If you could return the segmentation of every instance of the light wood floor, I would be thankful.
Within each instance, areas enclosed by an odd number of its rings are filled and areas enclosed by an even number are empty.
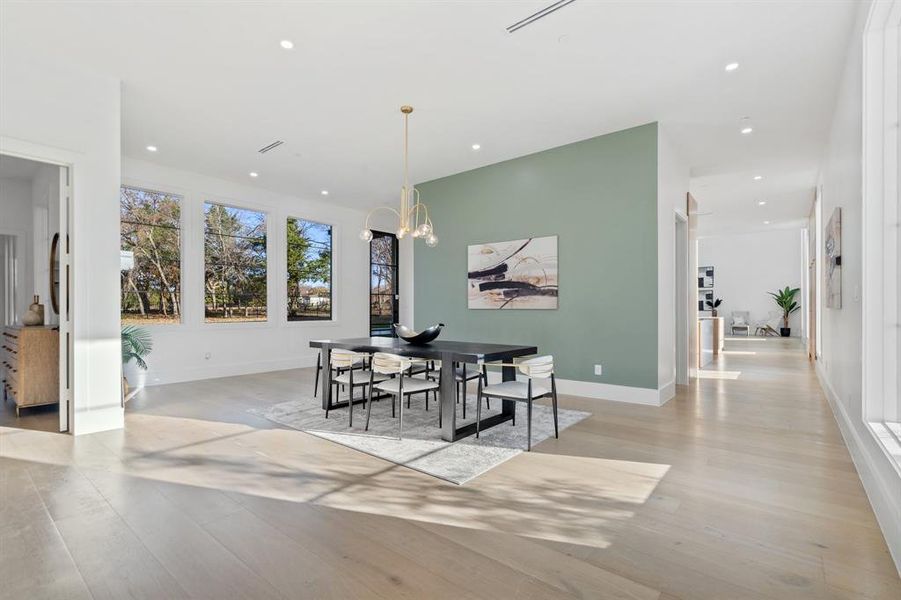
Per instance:
[[[312,370],[292,371],[149,388],[129,404],[125,430],[79,437],[0,427],[0,598],[278,598],[491,599],[615,598],[689,600],[901,598],[901,583],[833,418],[812,371],[796,341],[727,341],[727,350],[709,375],[661,408],[561,397],[562,406],[593,411],[593,416],[461,488],[249,415],[245,410],[312,392]]]

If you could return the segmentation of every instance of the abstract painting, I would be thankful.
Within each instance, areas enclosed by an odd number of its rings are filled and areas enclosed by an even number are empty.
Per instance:
[[[835,208],[825,228],[825,277],[826,307],[840,309],[842,304],[841,273],[841,208]]]
[[[473,309],[558,309],[558,271],[557,258],[558,236],[546,236],[518,240],[472,245],[468,246],[468,308]]]

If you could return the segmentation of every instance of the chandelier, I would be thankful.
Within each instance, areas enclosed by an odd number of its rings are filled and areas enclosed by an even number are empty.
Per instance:
[[[370,218],[376,211],[385,210],[392,212],[398,217],[397,238],[402,240],[408,233],[411,237],[424,239],[427,246],[432,247],[436,246],[438,242],[426,205],[420,202],[420,195],[418,190],[409,183],[408,156],[408,119],[413,110],[412,106],[404,105],[399,109],[404,116],[403,173],[403,183],[400,194],[400,205],[399,210],[388,206],[380,206],[373,209],[367,214],[363,229],[360,233],[360,239],[369,243],[373,238],[373,234],[370,228]]]

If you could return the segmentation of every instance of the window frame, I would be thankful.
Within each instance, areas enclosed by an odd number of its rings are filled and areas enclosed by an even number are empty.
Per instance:
[[[214,195],[200,193],[196,195],[199,203],[199,223],[200,265],[199,276],[200,290],[199,325],[204,328],[234,328],[238,329],[269,328],[273,323],[271,308],[273,304],[273,290],[271,253],[272,227],[272,211],[266,207],[244,202],[219,199]],[[234,209],[256,212],[264,215],[266,236],[266,320],[208,321],[206,315],[206,295],[205,291],[206,279],[206,204],[213,204]]]
[[[901,318],[901,284],[899,273],[901,266],[901,236],[896,225],[901,215],[899,200],[899,160],[901,156],[901,137],[898,130],[901,95],[899,38],[901,34],[901,0],[874,2],[870,9],[863,39],[862,200],[862,374],[861,382],[862,416],[865,425],[896,471],[901,477],[901,383],[897,366],[901,358],[901,335],[897,324]]]
[[[337,238],[338,227],[334,223],[324,220],[313,219],[286,212],[282,219],[285,225],[283,243],[283,249],[284,269],[286,277],[282,282],[284,286],[278,293],[284,293],[283,314],[285,324],[294,327],[302,327],[332,325],[338,323],[337,314],[336,274]],[[287,255],[288,251],[287,232],[289,218],[329,226],[331,234],[330,287],[330,319],[305,320],[301,319],[294,320],[288,319]]]
[[[189,203],[188,194],[185,190],[178,190],[177,186],[172,186],[168,189],[179,191],[167,191],[160,189],[155,186],[142,184],[138,182],[132,182],[123,179],[119,184],[120,196],[120,210],[121,212],[121,188],[129,188],[152,193],[176,196],[180,199],[179,204],[179,285],[181,300],[181,307],[178,322],[154,323],[127,323],[131,325],[155,329],[171,329],[185,327],[188,323],[188,315],[185,310],[188,303],[185,289],[186,257],[186,245],[187,231],[185,226],[186,222],[186,214]],[[122,321],[121,292],[121,281],[120,284],[120,325]],[[121,241],[122,221],[120,212],[120,253],[121,253]]]
[[[377,237],[386,237],[392,239],[393,252],[395,259],[395,265],[382,265],[394,268],[394,292],[392,301],[393,305],[393,316],[395,320],[393,324],[400,323],[400,285],[399,281],[400,275],[400,247],[398,238],[395,233],[372,229],[374,236],[369,245],[369,254],[367,279],[368,285],[368,309],[369,335],[372,337],[389,337],[394,338],[398,337],[396,331],[392,326],[392,332],[390,336],[373,336],[372,309],[372,266],[373,268],[371,243]]]

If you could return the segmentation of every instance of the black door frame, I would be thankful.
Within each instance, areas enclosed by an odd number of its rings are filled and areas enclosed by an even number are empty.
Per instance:
[[[392,246],[393,264],[383,265],[384,266],[393,267],[394,272],[392,308],[393,312],[392,319],[392,325],[399,323],[399,243],[397,237],[394,233],[372,230],[373,235],[372,244],[378,238],[391,238],[392,242]],[[382,264],[372,262],[372,254],[370,251],[370,267],[368,276],[370,289],[370,336],[374,336],[373,329],[372,298],[372,268],[374,264]],[[392,326],[390,337],[396,337],[396,332]]]

